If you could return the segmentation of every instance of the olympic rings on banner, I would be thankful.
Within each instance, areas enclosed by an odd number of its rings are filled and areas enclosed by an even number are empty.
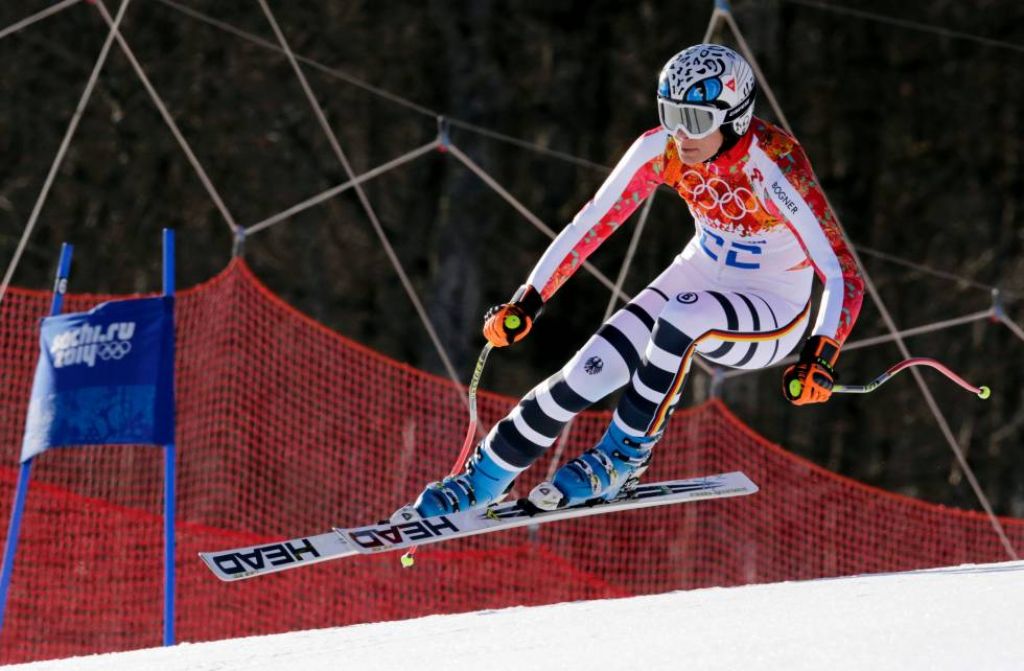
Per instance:
[[[127,341],[115,341],[117,342],[103,343],[98,346],[97,356],[103,360],[120,360],[131,351],[131,343]]]

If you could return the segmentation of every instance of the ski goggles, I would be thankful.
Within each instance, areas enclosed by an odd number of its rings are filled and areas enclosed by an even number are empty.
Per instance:
[[[727,111],[705,105],[679,103],[658,97],[659,116],[662,126],[671,133],[675,133],[677,129],[682,128],[683,132],[691,139],[701,139],[711,134],[723,124],[726,118]]]

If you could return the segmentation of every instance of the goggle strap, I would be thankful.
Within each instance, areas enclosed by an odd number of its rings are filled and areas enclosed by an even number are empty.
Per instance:
[[[756,88],[756,83],[747,96],[735,107],[726,114],[726,121],[730,122],[742,116],[753,104],[755,100]]]

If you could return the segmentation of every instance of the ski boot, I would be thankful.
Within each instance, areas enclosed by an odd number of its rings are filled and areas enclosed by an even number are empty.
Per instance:
[[[467,462],[463,473],[429,484],[413,503],[405,506],[392,515],[392,521],[404,522],[462,511],[483,508],[501,501],[509,493],[520,470],[510,471],[501,466],[483,449],[481,443]]]
[[[596,500],[612,500],[622,492],[635,488],[640,477],[650,464],[653,445],[657,437],[637,438],[626,434],[612,423],[598,445],[558,468],[551,482],[542,482],[533,489],[528,497],[531,503],[542,510],[550,510],[577,505]]]

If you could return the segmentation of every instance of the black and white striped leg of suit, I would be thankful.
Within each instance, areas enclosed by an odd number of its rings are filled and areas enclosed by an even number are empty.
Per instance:
[[[624,308],[615,313],[561,370],[531,390],[508,415],[492,428],[482,446],[500,465],[514,471],[527,468],[551,446],[566,423],[585,408],[628,383],[612,419],[627,435],[659,437],[681,396],[693,355],[699,355],[720,364],[740,368],[760,368],[786,357],[798,344],[806,327],[810,305],[811,272],[780,276],[727,278],[701,269],[699,260],[679,258]]]

